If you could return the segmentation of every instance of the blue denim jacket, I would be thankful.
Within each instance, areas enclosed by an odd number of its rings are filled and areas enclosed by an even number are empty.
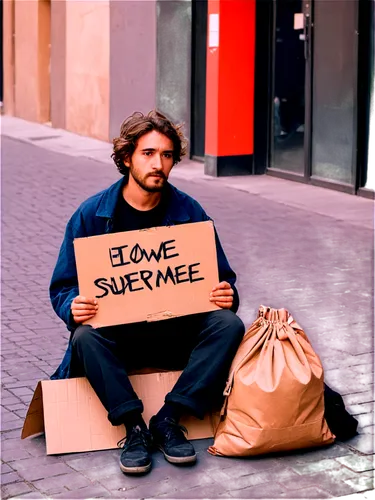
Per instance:
[[[118,198],[122,195],[122,189],[127,180],[123,178],[114,184],[83,202],[68,222],[64,238],[50,284],[50,296],[53,308],[57,314],[66,324],[69,331],[73,333],[77,326],[71,313],[71,304],[73,300],[79,293],[73,241],[76,238],[93,236],[112,232],[114,214]],[[200,205],[192,198],[168,183],[167,187],[168,193],[168,201],[166,213],[162,224],[168,226],[178,224],[211,220]],[[234,300],[232,310],[236,312],[239,305],[238,293],[235,287],[236,275],[231,268],[225,255],[215,230],[219,277],[220,281],[228,281],[234,290]],[[69,377],[71,354],[71,340],[62,362],[51,378],[60,379]]]

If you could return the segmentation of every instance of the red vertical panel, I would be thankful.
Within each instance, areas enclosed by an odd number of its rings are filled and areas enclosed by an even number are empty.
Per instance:
[[[219,14],[220,18],[220,0],[208,0],[208,22],[207,57],[206,90],[206,119],[205,142],[205,154],[217,156],[218,147],[219,108],[219,49],[210,49],[209,44],[209,34],[210,14]]]
[[[255,38],[255,0],[233,0],[221,2],[220,42],[219,106],[220,114],[220,120],[218,146],[218,156],[253,154],[254,87],[254,60]]]
[[[219,47],[215,50],[208,48],[207,53],[206,125],[206,155],[222,156],[253,155],[254,107],[255,33],[255,0],[209,0],[209,15],[213,13],[219,13]]]

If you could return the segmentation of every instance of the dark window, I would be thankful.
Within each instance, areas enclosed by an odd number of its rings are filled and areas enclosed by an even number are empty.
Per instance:
[[[192,157],[203,158],[205,153],[205,118],[206,96],[206,79],[207,29],[208,5],[207,0],[193,0],[192,5],[192,92],[191,101],[192,105],[191,116],[191,148],[190,153]]]
[[[369,70],[368,91],[368,116],[367,120],[368,134],[367,133],[368,140],[365,184],[375,184],[375,1],[373,0],[371,3],[370,30]]]

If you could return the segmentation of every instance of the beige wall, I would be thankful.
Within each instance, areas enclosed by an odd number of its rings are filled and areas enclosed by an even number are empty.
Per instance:
[[[109,0],[66,0],[66,128],[77,133],[103,139],[108,139],[109,131],[109,8]]]
[[[50,0],[38,0],[24,1],[16,0],[14,12],[15,26],[14,51],[15,63],[14,67],[15,79],[15,115],[28,120],[42,122],[50,121],[50,83],[49,79],[50,63]]]
[[[157,44],[156,29],[157,4],[155,0],[128,0],[126,1],[111,1],[110,10],[110,122],[109,130],[111,138],[118,136],[121,124],[125,118],[135,111],[147,112],[156,107],[156,48]]]

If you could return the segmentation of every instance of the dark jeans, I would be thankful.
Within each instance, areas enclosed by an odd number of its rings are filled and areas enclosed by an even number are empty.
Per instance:
[[[184,370],[171,392],[166,395],[165,401],[177,403],[184,406],[188,412],[200,418],[221,398],[232,360],[244,335],[244,326],[239,317],[229,310],[220,310],[212,312],[149,323],[140,323],[95,329],[88,325],[79,326],[75,331],[72,341],[71,377],[86,376],[108,413],[108,417],[113,426],[124,422],[124,414],[133,410],[143,411],[143,405],[131,386],[128,376],[129,372],[146,367],[173,370]]]

